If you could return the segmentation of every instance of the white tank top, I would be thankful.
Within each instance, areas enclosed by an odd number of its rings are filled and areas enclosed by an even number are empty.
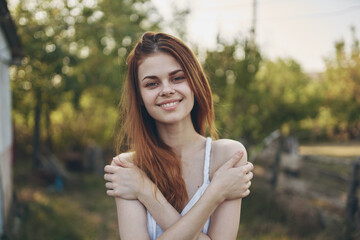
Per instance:
[[[209,173],[210,167],[210,160],[211,144],[212,140],[209,136],[206,140],[205,157],[204,164],[203,177],[203,182],[202,186],[198,189],[194,195],[186,205],[181,213],[181,216],[184,216],[195,204],[200,198],[203,194],[210,183]],[[152,240],[154,240],[160,236],[163,232],[159,225],[157,224],[155,220],[152,216],[148,210],[147,213],[147,227],[149,235],[151,239]],[[202,230],[203,234],[207,234],[209,227],[210,221],[210,217],[206,222]]]

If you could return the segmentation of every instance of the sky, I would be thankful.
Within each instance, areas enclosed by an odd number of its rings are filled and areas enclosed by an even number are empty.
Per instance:
[[[256,16],[256,42],[260,47],[261,52],[266,58],[275,59],[279,57],[284,58],[290,57],[298,61],[306,72],[320,72],[325,70],[324,58],[329,57],[334,53],[334,45],[336,41],[343,40],[350,46],[352,38],[351,26],[355,26],[357,39],[360,39],[360,0],[257,0]],[[241,39],[249,36],[253,17],[253,0],[170,0],[151,0],[165,21],[171,21],[173,14],[172,10],[174,3],[179,9],[188,7],[190,11],[186,26],[188,40],[200,46],[210,49],[215,48],[217,34],[229,41],[237,37]],[[171,33],[171,29],[164,30]]]

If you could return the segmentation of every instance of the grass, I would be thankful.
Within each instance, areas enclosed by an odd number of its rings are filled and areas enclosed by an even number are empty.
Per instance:
[[[334,240],[342,239],[343,230],[340,226],[333,229],[327,229],[322,225],[321,220],[317,214],[308,206],[304,200],[294,195],[285,193],[271,193],[266,183],[258,179],[253,183],[251,195],[243,200],[242,208],[241,221],[238,236],[238,240],[242,239],[251,240],[321,240],[319,239]]]
[[[321,144],[303,145],[299,147],[299,150],[300,154],[305,155],[321,155],[325,156],[342,157],[360,157],[360,143],[347,143],[346,145],[342,144]]]
[[[87,173],[81,173],[73,174],[73,179],[65,184],[65,189],[61,192],[54,191],[53,187],[43,186],[34,180],[34,175],[26,175],[23,171],[25,168],[21,166],[22,169],[15,169],[15,187],[17,199],[17,217],[15,222],[20,222],[17,232],[12,234],[9,239],[21,240],[19,239],[38,240],[76,240],[80,239],[89,240],[96,239],[107,240],[112,240],[119,239],[117,226],[116,209],[114,199],[106,196],[103,177],[98,175]]]
[[[57,192],[45,185],[39,183],[36,177],[32,174],[27,162],[15,163],[14,181],[18,205],[17,215],[18,229],[17,233],[12,235],[10,239],[18,240],[22,239],[35,240],[79,240],[83,239],[88,240],[96,239],[103,240],[119,239],[116,214],[116,207],[113,199],[106,196],[103,177],[99,175],[87,173],[74,173],[72,181],[65,183],[63,192]],[[312,212],[305,206],[305,202],[293,195],[273,193],[269,191],[268,184],[261,179],[254,177],[251,195],[243,200],[241,222],[237,239],[258,240],[311,240],[318,240],[322,239],[331,240],[343,239],[341,226],[331,229],[326,229],[322,226],[318,215]]]

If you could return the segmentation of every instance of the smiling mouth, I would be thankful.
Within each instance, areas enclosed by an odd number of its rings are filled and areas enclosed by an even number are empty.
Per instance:
[[[183,100],[179,100],[174,102],[158,105],[161,107],[166,107],[164,108],[169,107],[170,107],[174,106]]]

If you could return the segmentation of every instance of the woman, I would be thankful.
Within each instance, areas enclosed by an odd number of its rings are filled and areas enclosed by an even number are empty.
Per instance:
[[[252,176],[252,164],[247,162],[246,150],[240,142],[225,139],[213,141],[205,136],[207,129],[211,137],[216,138],[214,123],[214,112],[210,87],[201,67],[191,50],[179,40],[167,34],[146,32],[142,37],[127,58],[128,70],[126,81],[122,91],[120,126],[119,147],[126,138],[130,150],[113,159],[112,164],[105,167],[105,177],[108,196],[116,196],[116,201],[120,236],[122,240],[135,239],[236,239],[240,218],[241,199],[249,194]]]

